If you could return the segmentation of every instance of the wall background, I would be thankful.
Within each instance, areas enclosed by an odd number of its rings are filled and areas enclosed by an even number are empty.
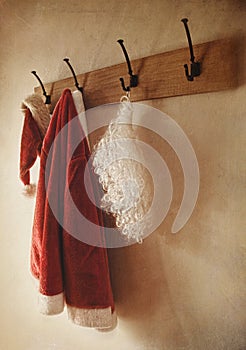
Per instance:
[[[246,25],[246,3],[242,0],[201,1],[157,0],[107,0],[76,1],[54,0],[33,1],[0,0],[0,75],[1,79],[0,94],[1,197],[1,229],[0,262],[1,296],[0,300],[1,316],[0,348],[24,350],[116,349],[121,350],[242,350],[246,348],[245,287],[245,207],[245,141],[246,47],[245,43]],[[175,119],[187,134],[196,152],[201,172],[201,186],[197,205],[190,220],[178,235],[171,235],[170,228],[180,203],[180,194],[183,190],[182,172],[175,156],[162,139],[152,138],[150,143],[163,154],[173,177],[175,191],[174,200],[169,214],[157,231],[147,238],[144,244],[111,251],[110,256],[114,292],[119,319],[118,327],[112,333],[102,333],[73,325],[68,320],[65,312],[60,316],[45,317],[38,313],[35,287],[29,272],[29,254],[34,202],[20,195],[22,187],[18,178],[19,146],[23,118],[19,109],[22,99],[32,92],[37,83],[29,71],[36,69],[44,83],[71,76],[62,59],[69,56],[76,72],[81,73],[123,62],[122,53],[116,41],[119,37],[124,39],[132,59],[187,46],[183,25],[179,19],[188,16],[194,44],[230,36],[241,38],[240,67],[231,67],[240,70],[240,86],[236,89],[223,92],[148,101],[150,105],[164,111]],[[32,172],[34,181],[38,170],[37,166]]]

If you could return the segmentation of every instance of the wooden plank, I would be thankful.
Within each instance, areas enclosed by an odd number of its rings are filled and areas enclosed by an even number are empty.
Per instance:
[[[134,74],[139,74],[139,85],[135,88],[131,88],[131,101],[142,101],[152,99],[194,94],[218,91],[232,88],[237,86],[237,74],[235,74],[235,67],[237,67],[236,42],[232,39],[222,39],[220,40],[194,45],[194,52],[196,59],[201,62],[201,75],[190,82],[186,79],[183,64],[189,64],[189,51],[188,47],[168,52],[158,54],[131,61]],[[123,93],[120,83],[119,77],[124,77],[126,86],[129,84],[129,78],[126,63],[122,63],[117,65],[78,75],[77,78],[79,83],[84,89],[84,98],[86,109],[107,103],[118,102]],[[64,88],[69,88],[75,91],[73,76],[56,82],[45,84],[46,91],[51,94],[52,103],[51,108],[52,111]],[[34,92],[42,94],[41,87],[36,87]]]

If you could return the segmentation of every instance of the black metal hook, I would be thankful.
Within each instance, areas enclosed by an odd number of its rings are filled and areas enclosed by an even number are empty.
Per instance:
[[[188,81],[193,81],[194,79],[194,77],[199,76],[201,73],[201,66],[200,62],[196,61],[195,63],[195,59],[193,49],[192,42],[188,26],[187,21],[188,23],[188,19],[186,18],[184,18],[180,21],[182,21],[185,27],[186,32],[189,45],[190,53],[191,69],[191,73],[189,75],[188,70],[188,65],[186,64],[184,65],[186,76]]]
[[[31,73],[37,78],[41,86],[43,93],[44,96],[46,97],[45,104],[51,104],[51,96],[46,93],[44,86],[41,80],[37,74],[36,71],[32,71]]]
[[[124,81],[125,80],[121,77],[120,79],[122,87],[124,91],[128,91],[129,92],[132,87],[136,87],[138,84],[138,75],[134,75],[132,71],[132,70],[129,57],[127,52],[123,43],[124,41],[121,39],[117,40],[117,41],[120,45],[122,49],[127,63],[128,69],[128,73],[130,76],[130,85],[126,87]]]
[[[79,86],[79,83],[78,83],[76,75],[72,66],[69,61],[69,58],[64,58],[63,61],[65,61],[69,67],[72,73],[74,78],[75,84],[74,84],[81,93],[83,92],[83,88]]]

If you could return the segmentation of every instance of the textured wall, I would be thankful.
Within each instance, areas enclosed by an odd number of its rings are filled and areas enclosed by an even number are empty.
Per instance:
[[[245,223],[245,125],[246,61],[245,57],[246,3],[242,0],[201,1],[141,0],[92,0],[88,1],[42,0],[1,0],[0,67],[1,80],[0,93],[1,103],[0,107],[1,183],[1,243],[0,247],[1,297],[1,326],[0,349],[37,350],[103,349],[156,350],[242,350],[246,348],[245,321],[245,242],[243,227]],[[187,16],[190,20],[194,44],[233,35],[241,40],[240,66],[231,68],[241,70],[239,88],[229,91],[157,100],[147,103],[171,115],[180,125],[189,137],[197,154],[201,176],[201,186],[198,201],[192,216],[187,224],[178,235],[171,235],[170,228],[180,203],[180,194],[183,190],[182,172],[176,156],[163,140],[152,136],[150,142],[165,158],[173,177],[175,192],[171,209],[165,221],[143,244],[110,251],[113,285],[119,319],[118,329],[106,334],[78,327],[67,321],[66,313],[52,317],[44,317],[38,313],[35,289],[29,273],[29,253],[34,201],[22,197],[18,174],[19,147],[22,118],[19,108],[21,100],[30,93],[37,84],[30,72],[35,68],[45,82],[57,80],[70,75],[62,59],[68,55],[78,74],[122,62],[122,53],[115,41],[120,37],[125,39],[131,58],[137,58],[186,46],[186,38],[180,19]]]

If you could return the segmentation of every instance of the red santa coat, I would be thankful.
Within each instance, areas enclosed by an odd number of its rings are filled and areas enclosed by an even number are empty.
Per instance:
[[[54,110],[51,122],[43,143],[40,160],[40,172],[37,193],[33,230],[31,252],[31,270],[33,274],[39,281],[40,303],[42,313],[49,314],[56,314],[62,312],[65,304],[67,305],[68,315],[71,320],[79,325],[100,328],[112,328],[115,323],[114,305],[109,274],[107,254],[107,250],[98,246],[89,245],[76,238],[64,229],[63,223],[75,220],[74,215],[66,198],[68,188],[75,204],[81,214],[97,226],[98,236],[103,242],[102,222],[100,213],[96,207],[90,200],[87,195],[84,182],[84,173],[90,154],[87,141],[78,118],[71,91],[66,89],[63,93]],[[81,141],[73,154],[71,161],[67,164],[70,157],[74,129]],[[61,130],[65,130],[61,138],[54,146],[53,142]],[[76,128],[69,128],[72,120],[77,123]],[[85,228],[77,226],[78,231]],[[47,159],[49,159],[49,166],[47,169]],[[90,235],[89,231],[82,234]],[[93,189],[93,183],[88,184]],[[55,211],[59,213],[58,220]]]

